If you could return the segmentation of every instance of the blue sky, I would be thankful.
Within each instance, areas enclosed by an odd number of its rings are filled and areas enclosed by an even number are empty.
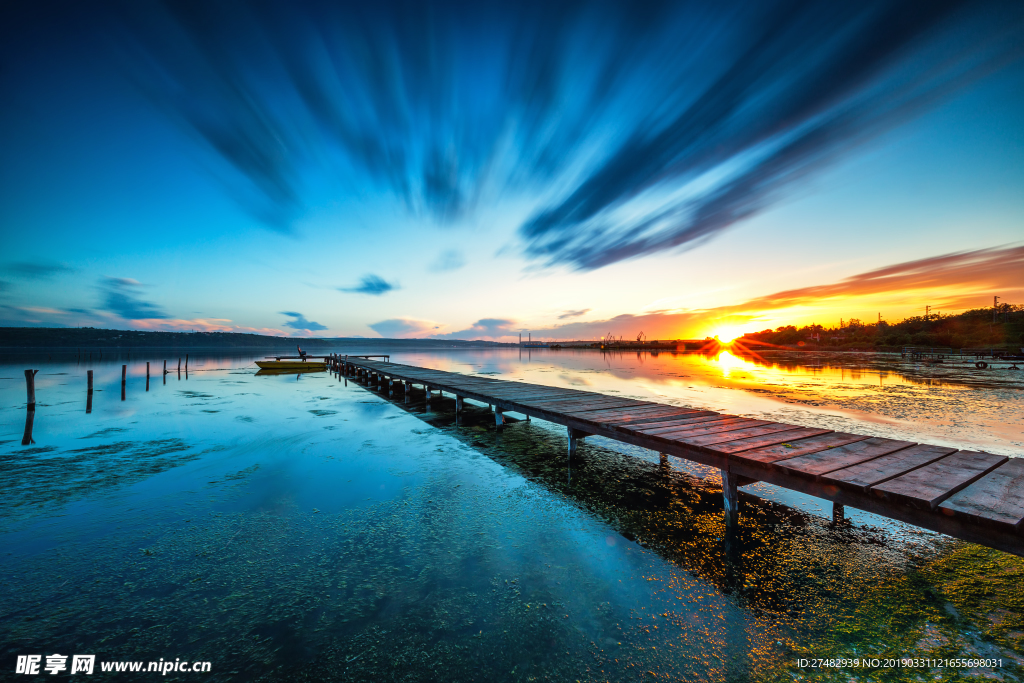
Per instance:
[[[295,335],[511,338],[525,330],[539,337],[598,337],[605,333],[683,337],[801,322],[916,315],[927,305],[947,311],[1024,298],[1024,28],[1017,3],[868,3],[847,8],[824,2],[724,4],[711,9],[673,3],[477,4],[199,3],[14,3],[0,10],[0,151],[0,325],[81,325],[144,329],[223,329]]]

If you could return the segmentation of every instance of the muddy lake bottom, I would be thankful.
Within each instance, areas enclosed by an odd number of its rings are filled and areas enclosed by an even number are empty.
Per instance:
[[[47,655],[93,655],[102,680],[138,680],[159,675],[100,672],[101,662],[209,661],[209,673],[169,672],[160,679],[218,681],[841,681],[1024,680],[1024,560],[848,508],[849,525],[832,527],[828,503],[761,483],[743,488],[739,560],[724,555],[720,480],[714,470],[606,439],[587,438],[574,462],[567,464],[565,429],[542,421],[515,420],[498,430],[486,405],[471,404],[457,425],[453,397],[404,403],[328,373],[258,376],[252,361],[265,355],[213,353],[190,358],[189,373],[160,375],[161,351],[84,361],[26,355],[0,362],[0,679],[31,680],[13,673],[20,655]],[[396,351],[391,361],[614,394],[867,434],[1022,455],[1023,384],[1015,374],[914,366],[883,355],[767,354],[762,358],[490,350]],[[31,441],[25,445],[24,368],[39,368]],[[989,660],[986,665],[899,667],[890,660]],[[85,375],[96,373],[92,412],[86,413]],[[814,659],[849,659],[836,669],[800,665]],[[129,365],[125,399],[121,400],[121,364]]]

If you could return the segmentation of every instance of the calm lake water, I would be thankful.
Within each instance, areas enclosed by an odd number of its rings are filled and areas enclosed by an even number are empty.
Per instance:
[[[255,355],[210,354],[190,359],[188,373],[159,375],[166,353],[120,356],[89,362],[25,356],[0,363],[0,640],[3,670],[10,677],[22,654],[95,654],[99,676],[102,661],[210,660],[211,673],[168,673],[163,680],[331,681],[561,681],[1024,680],[1024,560],[847,509],[854,525],[832,529],[821,501],[759,483],[742,496],[741,562],[725,561],[720,483],[714,471],[606,439],[587,439],[568,473],[564,429],[542,421],[516,421],[497,432],[486,406],[472,408],[460,427],[454,423],[454,400],[399,403],[328,373],[256,376]],[[754,361],[725,353],[717,356],[488,349],[392,352],[392,361],[595,391],[823,427],[1019,456],[1024,454],[1024,371],[920,366],[882,355],[775,354]],[[799,667],[799,658],[980,657],[1000,660],[999,667],[901,669],[851,666],[826,671]],[[22,446],[26,417],[23,369],[39,368],[32,442]],[[96,372],[92,412],[86,413],[86,370]],[[129,370],[125,401],[119,388],[122,362]],[[147,392],[144,361],[154,368]]]

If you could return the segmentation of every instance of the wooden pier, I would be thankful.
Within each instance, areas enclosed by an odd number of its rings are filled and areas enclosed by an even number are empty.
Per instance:
[[[739,512],[737,488],[761,481],[832,501],[834,522],[841,522],[845,505],[1024,557],[1024,457],[1018,458],[748,418],[576,390],[459,374],[363,358],[330,356],[330,368],[344,376],[357,378],[392,397],[399,390],[409,402],[415,384],[423,387],[428,403],[434,391],[454,394],[457,415],[462,410],[464,398],[492,405],[497,426],[503,424],[506,411],[566,426],[570,459],[582,438],[598,435],[721,469],[727,530],[735,530]]]

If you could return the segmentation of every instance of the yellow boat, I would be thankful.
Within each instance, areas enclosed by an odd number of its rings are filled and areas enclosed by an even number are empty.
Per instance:
[[[327,363],[323,361],[315,361],[287,360],[275,361],[256,361],[256,365],[262,369],[271,370],[293,370],[316,371],[323,371],[327,369]]]

